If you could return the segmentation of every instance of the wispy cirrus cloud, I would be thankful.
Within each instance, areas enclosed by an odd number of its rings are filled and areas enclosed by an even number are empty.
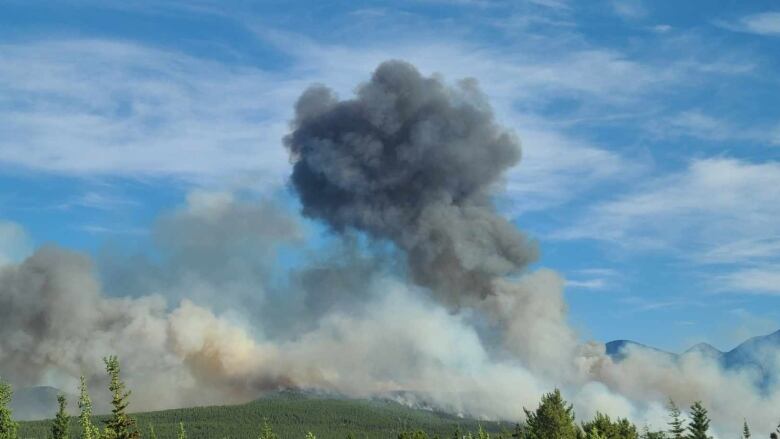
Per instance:
[[[720,26],[730,30],[766,36],[780,36],[780,11],[768,11],[744,16],[734,22],[717,22]]]
[[[653,179],[632,194],[622,196],[593,205],[584,217],[573,226],[556,234],[559,239],[589,239],[605,241],[634,250],[664,250],[699,265],[719,264],[726,274],[719,275],[716,282],[708,281],[714,289],[723,290],[772,293],[778,290],[774,283],[777,279],[780,248],[778,241],[780,232],[780,162],[753,163],[734,159],[717,158],[693,161],[685,171]]]
[[[739,269],[716,277],[713,283],[714,289],[722,291],[738,291],[746,293],[755,294],[780,295],[780,264],[768,264],[752,267]]]
[[[277,144],[286,129],[285,119],[289,106],[279,106],[278,102],[292,102],[299,86],[256,69],[236,67],[130,43],[102,40],[49,41],[3,44],[4,61],[0,67],[0,88],[3,98],[0,102],[0,129],[9,134],[0,140],[0,163],[33,169],[76,175],[177,175],[187,177],[204,177],[254,171],[280,175],[287,159]]]

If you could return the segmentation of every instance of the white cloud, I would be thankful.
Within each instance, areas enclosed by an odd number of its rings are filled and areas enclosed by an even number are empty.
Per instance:
[[[743,17],[739,21],[735,28],[742,31],[762,35],[775,36],[780,35],[780,12],[764,12]]]
[[[330,85],[345,97],[382,61],[396,56],[410,60],[427,73],[442,72],[449,81],[476,76],[492,100],[502,121],[516,127],[525,145],[525,162],[510,178],[511,190],[523,198],[527,211],[565,201],[575,180],[582,189],[620,171],[625,165],[621,157],[584,141],[569,138],[533,115],[533,109],[515,110],[517,102],[532,106],[561,95],[590,95],[593,100],[611,102],[629,99],[658,80],[646,68],[611,51],[589,50],[570,53],[558,60],[515,58],[453,42],[356,48],[324,45],[292,34],[266,33],[262,36],[296,61],[288,71],[272,73],[253,68],[232,66],[130,43],[96,40],[46,41],[4,45],[2,49],[7,61],[0,65],[0,90],[5,98],[0,103],[0,128],[15,135],[0,140],[0,161],[17,166],[72,175],[166,175],[202,179],[240,178],[245,174],[257,175],[279,185],[290,167],[281,143],[295,99],[305,86],[316,81]],[[110,201],[98,193],[77,202],[103,205]],[[627,73],[634,81],[621,80]]]
[[[717,285],[717,289],[724,291],[736,291],[755,294],[780,295],[780,264],[741,269],[735,271],[718,277],[716,281]]]
[[[746,239],[760,239],[780,234],[780,224],[776,220],[780,215],[780,163],[772,162],[755,164],[734,159],[715,158],[695,161],[684,171],[669,176],[656,178],[634,193],[595,205],[577,226],[563,233],[562,237],[608,240],[631,245],[647,241],[669,247],[675,247],[692,241],[713,247]]]
[[[626,19],[636,19],[641,18],[647,15],[647,9],[641,0],[612,0],[611,3],[614,13]]]
[[[729,118],[715,116],[698,109],[691,109],[679,113],[649,128],[657,136],[663,138],[677,136],[686,136],[701,139],[719,141],[744,141],[761,143],[769,145],[780,144],[780,137],[775,127],[768,127],[753,123],[746,125],[736,124]]]
[[[10,165],[72,175],[164,175],[212,181],[246,180],[247,175],[278,188],[289,171],[288,157],[281,144],[295,99],[309,83],[324,82],[346,97],[380,62],[393,57],[411,61],[427,74],[440,72],[451,82],[467,76],[477,78],[493,104],[501,122],[516,129],[524,145],[524,161],[508,178],[509,197],[516,197],[510,210],[514,214],[556,206],[598,186],[637,171],[630,160],[587,139],[566,134],[567,125],[626,113],[640,103],[645,107],[651,94],[685,84],[687,76],[718,69],[717,59],[708,64],[684,61],[653,65],[634,60],[618,51],[589,47],[580,42],[563,43],[549,38],[520,39],[519,47],[491,49],[453,39],[445,41],[420,38],[350,47],[324,43],[298,35],[253,28],[260,41],[285,54],[292,62],[282,71],[268,71],[252,67],[231,65],[132,43],[100,40],[79,40],[24,42],[0,46],[5,58],[0,67],[0,130],[14,134],[0,139],[0,162]],[[568,121],[541,115],[548,104],[562,100],[576,101],[577,114]]]
[[[207,178],[245,172],[262,172],[268,175],[280,175],[286,167],[286,156],[278,142],[286,130],[285,120],[300,85],[292,79],[275,77],[257,69],[234,67],[128,43],[94,40],[49,41],[3,45],[4,61],[0,66],[0,112],[0,129],[11,134],[0,141],[0,161],[18,166],[68,174],[173,175]]]
[[[559,239],[588,239],[603,240],[634,249],[663,249],[698,264],[726,264],[731,267],[716,283],[719,289],[760,292],[780,292],[777,282],[777,267],[765,265],[780,261],[780,182],[780,162],[752,163],[733,159],[713,158],[693,161],[686,170],[669,176],[656,178],[631,194],[596,204],[573,226],[556,234]]]

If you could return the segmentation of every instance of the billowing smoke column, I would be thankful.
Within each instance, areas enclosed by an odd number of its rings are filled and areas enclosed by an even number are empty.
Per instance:
[[[451,88],[435,77],[424,77],[409,63],[389,60],[378,67],[369,82],[359,88],[355,99],[339,101],[330,90],[322,86],[312,86],[298,99],[292,133],[284,139],[295,162],[291,181],[302,202],[304,215],[324,220],[337,231],[354,228],[381,239],[389,239],[406,252],[411,275],[418,284],[431,288],[450,304],[460,306],[469,295],[483,297],[493,292],[495,278],[517,273],[537,256],[535,248],[515,227],[495,212],[487,195],[505,171],[520,159],[519,143],[514,136],[497,125],[486,99],[473,81],[463,81]]]
[[[752,370],[724,370],[721,364],[700,352],[685,353],[676,360],[652,350],[631,348],[620,363],[606,355],[603,343],[581,344],[568,322],[563,279],[551,270],[522,271],[535,254],[532,245],[493,209],[487,197],[503,171],[519,159],[518,142],[495,124],[485,100],[472,81],[449,87],[436,78],[424,78],[410,65],[392,61],[381,65],[353,100],[339,101],[324,87],[311,87],[299,100],[292,132],[284,141],[296,160],[292,180],[308,216],[326,221],[335,231],[359,230],[376,239],[392,241],[405,252],[413,281],[436,292],[444,305],[421,294],[374,246],[352,246],[348,235],[324,251],[320,241],[296,268],[274,257],[282,247],[300,245],[307,233],[300,217],[273,203],[221,192],[192,192],[183,207],[164,215],[153,230],[153,257],[102,254],[97,266],[85,255],[45,246],[22,262],[0,262],[0,374],[18,387],[52,385],[67,393],[75,393],[79,375],[86,375],[101,412],[107,396],[100,357],[118,353],[132,393],[132,410],[247,401],[269,390],[291,387],[323,389],[358,397],[397,395],[450,411],[481,417],[516,420],[537,403],[542,393],[558,386],[575,405],[578,420],[589,419],[598,410],[659,429],[665,427],[664,401],[671,396],[683,407],[700,398],[710,410],[717,437],[735,437],[745,416],[756,431],[775,428],[780,402],[780,383],[774,381],[758,392]],[[772,370],[780,370],[780,350],[763,351]],[[52,409],[27,416],[52,416]]]

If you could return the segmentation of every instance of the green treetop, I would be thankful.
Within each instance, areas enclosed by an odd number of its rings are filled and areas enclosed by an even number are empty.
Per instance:
[[[261,432],[259,439],[278,439],[278,437],[273,431],[269,421],[267,417],[264,417]]]
[[[525,433],[527,439],[547,439],[551,438],[562,439],[577,439],[580,433],[575,421],[575,417],[572,405],[566,403],[558,389],[556,389],[551,393],[545,394],[542,398],[540,405],[535,411],[524,410],[527,417],[527,424]]]
[[[638,439],[639,437],[636,427],[626,419],[617,418],[614,422],[608,415],[597,412],[596,417],[592,420],[583,424],[583,429],[587,435],[593,429],[597,429],[600,435],[607,439]]]
[[[52,439],[69,439],[70,429],[70,418],[67,413],[67,402],[64,395],[57,395],[58,409],[52,426],[51,435]]]
[[[140,435],[136,428],[135,421],[126,412],[129,402],[130,391],[125,391],[125,386],[120,377],[120,366],[117,356],[111,356],[104,359],[106,365],[106,369],[110,379],[109,389],[112,395],[112,414],[106,422],[105,439],[140,439]]]
[[[0,380],[0,439],[17,439],[18,424],[13,420],[11,411],[9,407],[13,394],[12,387],[4,381]]]
[[[81,428],[81,432],[80,439],[100,439],[100,433],[98,427],[92,423],[92,403],[88,393],[86,382],[84,376],[81,376],[80,381],[80,396],[78,402],[78,406],[80,410],[79,421]]]
[[[712,439],[707,433],[709,428],[710,420],[708,417],[707,411],[702,405],[700,401],[696,401],[691,407],[691,420],[688,426],[688,432],[687,439]]]
[[[685,426],[679,409],[672,399],[670,397],[668,404],[668,409],[670,420],[668,424],[670,427],[669,431],[671,439],[683,439],[685,436]]]

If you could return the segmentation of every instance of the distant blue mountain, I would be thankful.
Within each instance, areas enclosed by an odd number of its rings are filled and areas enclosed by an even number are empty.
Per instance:
[[[61,393],[58,389],[46,386],[39,386],[35,387],[28,387],[15,390],[10,406],[16,419],[23,420],[27,420],[49,418],[53,417],[58,408],[57,395]]]
[[[755,383],[759,388],[766,389],[780,379],[780,330],[768,335],[753,337],[742,343],[730,351],[723,352],[706,343],[700,343],[679,354],[671,353],[628,340],[617,340],[606,343],[606,353],[616,361],[622,361],[627,356],[629,348],[637,348],[653,351],[677,360],[687,355],[695,353],[711,358],[716,361],[726,370],[750,371],[755,377]]]

